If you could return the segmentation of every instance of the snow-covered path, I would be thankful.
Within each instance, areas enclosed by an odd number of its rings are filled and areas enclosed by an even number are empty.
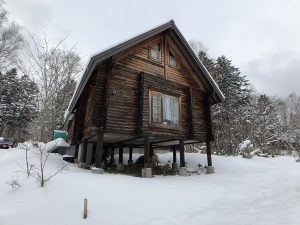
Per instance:
[[[40,188],[33,178],[28,179],[25,175],[19,174],[19,181],[22,187],[13,189],[2,181],[9,181],[16,173],[12,172],[20,169],[16,162],[24,163],[24,151],[18,149],[4,150],[0,149],[0,225],[55,225],[79,224],[94,225],[98,224],[159,225],[184,224],[191,225],[233,224],[238,225],[257,225],[300,224],[300,163],[296,163],[294,158],[288,157],[243,159],[239,157],[232,157],[212,156],[217,174],[185,177],[173,176],[165,177],[161,176],[150,179],[110,174],[91,174],[90,171],[79,169],[72,165],[51,180],[44,188]],[[196,168],[198,163],[205,164],[206,160],[205,155],[190,153],[186,157],[190,169]],[[54,170],[62,160],[57,156],[52,156],[49,161],[48,170]],[[82,219],[83,198],[88,198],[89,211],[87,220]],[[172,153],[166,153],[159,156],[162,161],[172,160]],[[36,156],[32,155],[30,160],[34,161]]]

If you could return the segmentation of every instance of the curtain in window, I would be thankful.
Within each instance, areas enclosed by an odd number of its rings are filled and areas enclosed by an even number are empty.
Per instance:
[[[163,121],[169,124],[178,124],[178,111],[179,111],[177,98],[172,96],[164,95],[163,96]]]

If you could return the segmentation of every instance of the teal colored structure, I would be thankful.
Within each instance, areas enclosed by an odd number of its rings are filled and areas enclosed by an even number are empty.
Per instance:
[[[66,140],[67,136],[67,132],[62,130],[54,130],[52,133],[53,139],[62,138],[65,140]]]

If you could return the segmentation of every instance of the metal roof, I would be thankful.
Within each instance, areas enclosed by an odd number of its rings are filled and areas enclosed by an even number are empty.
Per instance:
[[[192,65],[194,65],[194,70],[199,72],[197,74],[199,78],[209,90],[213,90],[213,103],[217,103],[223,101],[225,98],[223,94],[205,67],[200,61],[191,48],[175,24],[173,20],[171,20],[168,22],[163,24],[143,33],[123,42],[92,56],[86,68],[76,89],[70,102],[67,110],[65,113],[65,120],[67,120],[70,114],[73,110],[84,88],[96,66],[104,61],[117,54],[127,49],[160,33],[165,31],[170,30],[174,31],[177,36],[183,44],[187,53],[187,56],[193,61]],[[204,74],[204,77],[201,75]]]

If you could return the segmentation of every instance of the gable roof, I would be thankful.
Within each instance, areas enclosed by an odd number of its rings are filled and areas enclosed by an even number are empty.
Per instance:
[[[84,88],[96,66],[104,61],[117,54],[125,50],[134,46],[139,43],[148,39],[158,34],[171,29],[182,43],[185,49],[186,55],[192,63],[193,68],[200,79],[208,90],[212,90],[212,104],[222,102],[225,98],[223,94],[217,85],[208,71],[195,54],[175,24],[173,20],[170,21],[134,37],[128,40],[123,42],[92,56],[78,84],[64,116],[66,121],[73,110]]]

